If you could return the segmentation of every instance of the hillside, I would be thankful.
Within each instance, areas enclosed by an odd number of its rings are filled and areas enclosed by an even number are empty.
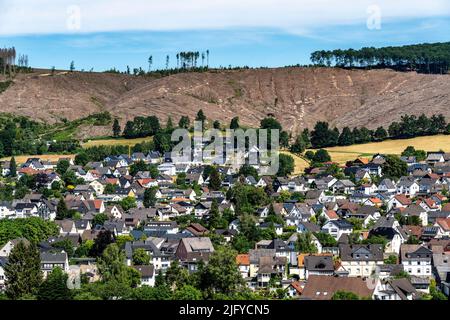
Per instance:
[[[58,72],[52,77],[48,71],[37,71],[32,74],[19,74],[0,96],[1,111],[14,113],[53,123],[65,118],[71,120],[83,117],[91,113],[107,111],[120,118],[122,124],[137,115],[158,115],[164,122],[169,114],[176,120],[182,115],[188,115],[192,119],[201,107],[209,118],[229,122],[232,117],[239,116],[242,124],[255,125],[269,114],[274,114],[282,123],[284,127],[294,131],[313,126],[316,121],[325,120],[341,128],[345,126],[366,126],[372,129],[399,119],[402,114],[419,114],[423,112],[428,115],[442,113],[450,120],[450,75],[430,75],[396,72],[389,70],[350,70],[334,68],[280,68],[268,69],[221,71],[214,70],[206,73],[182,73],[159,79],[104,73]],[[108,134],[110,128],[85,128],[82,136]]]

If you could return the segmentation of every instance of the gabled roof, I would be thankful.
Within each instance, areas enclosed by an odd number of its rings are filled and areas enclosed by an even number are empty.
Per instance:
[[[400,195],[396,195],[394,198],[403,205],[406,206],[411,204],[412,203],[411,199],[402,194],[398,194]]]
[[[341,261],[383,261],[383,246],[378,244],[362,245],[358,245],[340,244],[339,246]]]
[[[372,290],[367,284],[366,281],[360,278],[344,277],[320,276],[313,275],[308,277],[308,280],[303,290],[301,299],[310,300],[331,300],[334,294],[338,291],[352,292],[361,297],[371,297],[374,291],[374,287]]]
[[[438,218],[436,221],[437,224],[445,231],[450,231],[450,218]]]

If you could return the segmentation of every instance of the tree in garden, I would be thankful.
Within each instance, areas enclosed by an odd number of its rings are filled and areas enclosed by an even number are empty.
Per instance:
[[[121,129],[118,119],[115,119],[113,123],[113,136],[115,137],[119,137],[121,133]]]
[[[94,243],[90,251],[90,255],[96,257],[98,257],[102,255],[106,247],[110,244],[114,242],[114,240],[112,232],[108,230],[107,230],[100,232],[98,236],[95,238]]]
[[[224,249],[217,249],[210,257],[207,266],[201,271],[200,278],[200,287],[211,295],[216,292],[220,293],[229,294],[240,289],[243,285],[243,279],[237,266],[236,261],[236,253],[234,250]]]
[[[382,166],[383,175],[386,177],[392,178],[393,179],[397,179],[403,176],[407,176],[407,164],[401,160],[398,156],[390,155],[389,155],[385,157],[385,162]]]
[[[284,222],[283,218],[279,215],[277,215],[274,209],[273,203],[272,202],[269,206],[269,211],[267,216],[265,220],[265,222],[269,222],[271,223],[283,225],[284,223]]]
[[[165,276],[167,284],[171,287],[179,287],[187,283],[189,279],[189,273],[186,268],[184,268],[180,265],[178,260],[174,260],[170,265],[166,272]]]
[[[68,275],[59,267],[55,267],[52,271],[44,281],[39,288],[37,295],[39,300],[72,300],[72,294],[70,290],[67,286]]]
[[[136,265],[148,265],[150,262],[150,256],[145,249],[141,248],[138,248],[134,250],[132,256],[133,264]]]
[[[133,197],[128,196],[121,200],[119,203],[125,212],[131,209],[136,207],[137,206],[136,199]]]
[[[213,199],[210,210],[209,217],[209,228],[212,229],[218,229],[223,228],[226,223],[222,218],[219,210],[219,206],[217,200]]]
[[[157,201],[157,197],[156,196],[158,189],[156,188],[149,188],[145,190],[144,194],[144,198],[143,203],[145,207],[146,208],[150,208],[155,206]]]
[[[70,162],[67,160],[60,160],[57,164],[56,171],[58,174],[63,175],[65,174],[70,166]]]
[[[95,226],[103,226],[105,222],[109,220],[108,216],[105,214],[103,213],[99,213],[95,215],[92,221],[92,225]]]
[[[40,256],[39,251],[35,245],[27,245],[21,241],[13,248],[8,258],[8,261],[5,267],[6,289],[6,295],[11,299],[16,300],[26,295],[36,295],[42,282],[42,273],[40,263]]]
[[[130,175],[134,176],[139,172],[144,172],[148,170],[148,165],[142,160],[140,160],[134,163],[130,166]]]
[[[252,166],[248,165],[249,164],[244,164],[239,170],[238,174],[246,177],[251,176],[255,178],[255,180],[258,180],[258,173],[257,169]]]
[[[302,233],[298,234],[298,237],[296,245],[297,245],[297,250],[302,253],[317,253],[317,248],[315,244],[313,242],[312,234],[309,232],[305,232],[307,233]]]
[[[289,155],[283,154],[279,154],[279,168],[277,174],[277,176],[281,177],[285,177],[289,175],[294,171],[295,167],[295,163],[293,157]]]
[[[119,283],[131,285],[132,280],[130,277],[131,273],[125,263],[125,255],[119,247],[115,244],[111,242],[105,249],[102,254],[99,258],[97,264],[99,272],[102,278],[102,281],[105,282],[115,281]]]
[[[216,167],[213,167],[209,177],[209,188],[214,191],[216,191],[220,190],[222,181],[220,175],[220,174]]]
[[[216,120],[213,122],[213,128],[219,130],[221,129],[221,126],[220,121]]]
[[[56,214],[56,219],[58,220],[62,220],[66,219],[69,215],[69,211],[65,202],[63,198],[60,198],[57,205]]]
[[[12,177],[16,177],[17,175],[17,166],[16,162],[15,157],[12,157],[10,163],[10,176]]]
[[[75,157],[74,161],[76,165],[78,165],[85,166],[90,160],[88,154],[85,152],[79,152]]]
[[[104,189],[104,192],[103,193],[107,195],[115,193],[117,186],[118,185],[108,183],[108,185],[107,183]]]

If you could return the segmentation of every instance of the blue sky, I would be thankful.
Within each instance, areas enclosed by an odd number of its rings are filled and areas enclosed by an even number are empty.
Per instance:
[[[272,67],[309,63],[309,54],[315,50],[371,46],[399,45],[428,42],[450,41],[450,1],[432,0],[426,1],[405,0],[376,1],[354,0],[331,1],[291,0],[249,0],[245,3],[233,0],[212,2],[203,0],[179,1],[129,0],[126,8],[121,1],[91,1],[41,0],[38,9],[33,0],[0,0],[0,46],[15,46],[18,52],[28,54],[31,65],[35,67],[67,69],[72,59],[77,69],[101,71],[114,67],[125,71],[126,66],[147,68],[147,60],[150,54],[154,57],[154,68],[164,68],[166,55],[170,55],[172,67],[176,65],[176,53],[180,51],[210,51],[210,66],[231,66]],[[379,22],[379,28],[369,27],[371,21]],[[34,13],[39,9],[41,13]],[[95,12],[109,12],[100,14]]]

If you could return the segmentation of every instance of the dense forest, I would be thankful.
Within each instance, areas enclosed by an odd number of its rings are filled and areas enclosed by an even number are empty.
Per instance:
[[[422,44],[413,45],[384,47],[381,48],[365,47],[359,50],[350,49],[344,50],[339,49],[330,51],[316,51],[311,54],[311,60],[313,64],[323,66],[374,68],[391,68],[397,71],[416,71],[420,73],[435,74],[444,74],[448,73],[450,64],[450,42],[444,43]]]

